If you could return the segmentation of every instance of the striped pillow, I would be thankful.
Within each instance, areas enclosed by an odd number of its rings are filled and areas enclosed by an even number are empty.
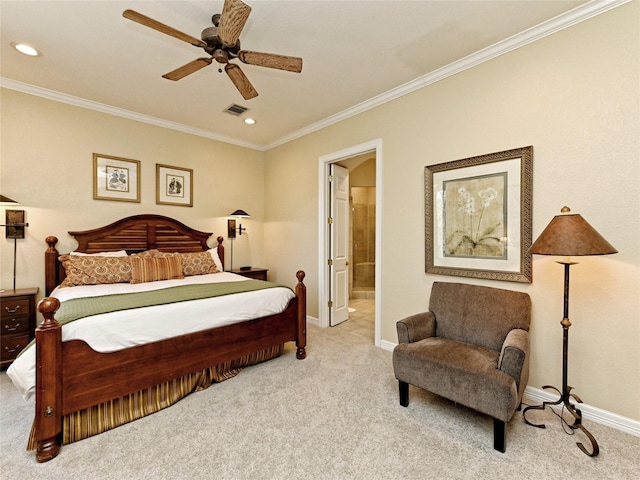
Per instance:
[[[130,256],[131,264],[131,284],[173,279],[180,279],[184,278],[181,259],[179,255],[167,255],[169,256],[152,258],[136,256]]]

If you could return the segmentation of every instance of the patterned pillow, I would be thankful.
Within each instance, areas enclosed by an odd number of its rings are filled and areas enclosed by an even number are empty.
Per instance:
[[[63,255],[58,258],[65,269],[66,277],[60,286],[64,287],[69,286],[90,285],[120,283],[128,283],[131,279],[131,265],[129,257],[78,256],[74,255]]]
[[[155,257],[151,258],[137,255],[130,257],[131,267],[131,278],[130,283],[134,284],[139,283],[173,279],[179,279],[184,278],[182,267],[182,262],[180,256],[175,254],[162,257]]]
[[[184,276],[202,275],[203,274],[216,273],[220,272],[209,252],[195,252],[193,253],[185,253],[179,254],[182,260],[182,264]]]

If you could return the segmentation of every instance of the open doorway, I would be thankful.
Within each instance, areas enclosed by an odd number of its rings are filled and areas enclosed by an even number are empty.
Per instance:
[[[319,269],[319,325],[325,327],[339,323],[331,321],[332,309],[332,250],[331,185],[329,179],[333,164],[347,169],[349,178],[348,265],[349,287],[348,291],[349,307],[349,321],[339,324],[341,328],[368,336],[379,346],[381,309],[380,281],[382,268],[380,247],[381,237],[381,189],[379,185],[381,177],[381,141],[377,140],[372,142],[321,157],[320,162],[320,238]]]

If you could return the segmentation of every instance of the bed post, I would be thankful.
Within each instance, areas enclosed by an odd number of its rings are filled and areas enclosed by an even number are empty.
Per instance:
[[[217,247],[218,251],[218,255],[220,259],[221,263],[223,267],[223,272],[224,270],[225,263],[224,256],[224,249],[223,242],[224,238],[222,236],[218,236],[217,239],[217,243],[218,243]]]
[[[62,354],[61,325],[54,319],[54,314],[60,306],[59,300],[52,297],[46,297],[39,302],[37,309],[44,317],[44,321],[36,328],[36,391],[35,414],[35,439],[37,443],[36,459],[40,463],[48,461],[55,457],[60,451],[62,439]]]
[[[45,295],[49,295],[54,288],[60,283],[59,278],[59,271],[58,273],[59,264],[58,259],[59,253],[55,247],[56,243],[58,242],[58,238],[54,236],[48,236],[45,240],[48,245],[48,248],[45,252]]]
[[[306,356],[306,287],[303,282],[306,273],[300,269],[296,274],[298,281],[295,290],[296,295],[298,298],[298,330],[296,343],[297,347],[296,355],[297,359],[304,359]]]

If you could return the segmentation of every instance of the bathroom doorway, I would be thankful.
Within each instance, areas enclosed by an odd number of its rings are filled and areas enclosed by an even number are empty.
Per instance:
[[[375,228],[373,247],[365,249],[363,243],[355,248],[361,252],[366,249],[366,260],[355,262],[353,258],[354,243],[352,225],[352,213],[350,208],[348,223],[350,232],[348,268],[349,282],[349,306],[353,311],[349,312],[349,319],[332,328],[348,330],[354,333],[360,333],[358,323],[366,322],[367,336],[379,347],[381,342],[381,323],[382,301],[381,291],[383,266],[381,260],[382,225],[381,221],[383,200],[382,195],[382,177],[383,163],[382,140],[377,139],[319,157],[319,228],[320,239],[318,261],[318,300],[319,304],[318,323],[322,328],[331,326],[332,305],[331,288],[332,275],[331,222],[331,177],[330,172],[332,163],[348,169],[350,187],[374,187],[366,194],[373,194],[375,201],[373,205],[366,205],[367,214],[373,215],[374,220],[366,226]],[[359,282],[357,288],[353,282],[355,263],[364,263],[358,268],[366,272],[356,272],[356,278],[363,280],[368,273],[373,273],[373,281],[364,286]],[[366,295],[373,298],[358,299],[351,297],[354,287],[362,292],[365,287],[370,289]],[[357,202],[365,191],[355,192]],[[355,236],[365,235],[364,231]],[[360,301],[368,304],[359,305]],[[355,181],[351,183],[352,174]],[[366,294],[357,292],[358,296]]]
[[[375,151],[335,163],[349,169],[349,262],[348,266],[349,282],[349,321],[342,325],[342,328],[374,340],[375,335],[376,245],[376,164]]]

